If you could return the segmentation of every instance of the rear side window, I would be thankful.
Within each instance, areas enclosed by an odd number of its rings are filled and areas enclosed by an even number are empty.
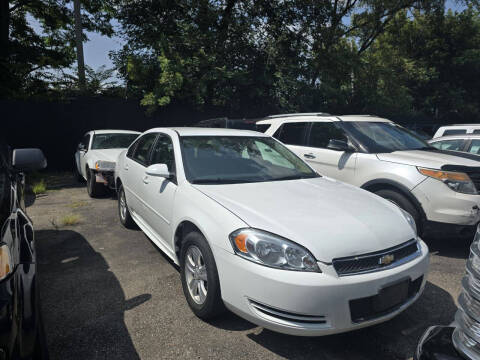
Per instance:
[[[305,145],[305,140],[306,130],[309,123],[303,122],[294,122],[290,123],[284,123],[277,131],[273,136],[285,144],[292,145]]]
[[[469,148],[468,152],[475,154],[480,154],[480,140],[472,140]]]
[[[464,129],[448,129],[444,131],[442,136],[453,135],[466,134],[466,130]]]
[[[132,159],[136,161],[145,166],[147,166],[149,162],[149,157],[150,151],[155,140],[157,135],[156,133],[149,133],[139,138],[137,145],[133,154]]]
[[[339,140],[348,141],[347,137],[342,129],[338,128],[333,122],[313,122],[308,142],[308,146],[320,148],[327,148],[330,140]]]
[[[455,140],[447,140],[435,142],[431,144],[433,146],[438,149],[442,150],[461,151],[463,147],[464,141],[463,139],[457,139]]]

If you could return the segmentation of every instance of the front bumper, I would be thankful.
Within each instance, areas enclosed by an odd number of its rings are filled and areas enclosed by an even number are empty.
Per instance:
[[[422,205],[427,221],[454,225],[469,226],[474,226],[480,222],[480,195],[472,195],[459,193],[450,189],[443,183],[437,180],[431,178],[427,178],[412,190],[412,193]]]
[[[227,307],[232,311],[256,324],[275,331],[288,334],[306,336],[318,336],[344,332],[373,325],[391,319],[412,304],[421,294],[425,284],[429,262],[428,247],[421,241],[421,255],[408,263],[389,269],[371,273],[340,277],[336,273],[332,266],[319,263],[322,273],[314,273],[289,271],[270,268],[250,262],[220,248],[215,248],[215,255],[220,281],[222,297]],[[421,279],[421,284],[417,292],[405,302],[389,312],[373,319],[356,323],[352,321],[350,306],[350,301],[377,295],[382,288],[406,279],[413,281]],[[261,308],[267,308],[267,313]]]
[[[102,183],[112,189],[114,189],[115,185],[114,180],[114,171],[102,171],[96,170],[95,173],[95,181],[98,183]]]

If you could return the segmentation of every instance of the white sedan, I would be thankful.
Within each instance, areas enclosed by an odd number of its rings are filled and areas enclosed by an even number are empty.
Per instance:
[[[120,221],[127,227],[138,225],[155,244],[180,267],[184,293],[191,310],[203,320],[220,314],[225,307],[252,322],[275,331],[291,334],[313,336],[349,331],[388,320],[407,308],[421,295],[425,284],[429,261],[428,248],[418,236],[412,217],[394,204],[371,193],[318,174],[277,140],[258,132],[223,129],[190,128],[158,128],[147,131],[119,156],[115,173]]]
[[[87,189],[88,193],[92,198],[102,194],[106,187],[113,187],[113,174],[117,157],[124,149],[128,148],[133,141],[137,138],[140,133],[135,131],[121,130],[94,130],[86,133],[78,145],[75,155],[75,168],[78,179],[87,181]]]

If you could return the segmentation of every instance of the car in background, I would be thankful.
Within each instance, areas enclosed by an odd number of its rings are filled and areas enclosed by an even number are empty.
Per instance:
[[[414,217],[420,234],[436,232],[443,234],[450,232],[471,238],[480,219],[480,174],[479,163],[469,155],[453,152],[441,152],[399,125],[389,120],[374,116],[362,115],[337,116],[317,114],[295,114],[269,117],[257,123],[270,126],[265,133],[280,140],[321,174],[349,183],[370,191],[395,203]]]
[[[200,121],[194,125],[195,127],[220,128],[241,129],[248,130],[256,130],[256,119],[231,119],[227,117],[218,117],[220,118],[215,118],[203,120]]]
[[[460,124],[456,125],[453,125],[441,126],[435,133],[433,137],[434,138],[453,135],[470,134],[480,134],[480,124]]]
[[[430,145],[440,150],[451,151],[456,151],[465,152],[477,155],[480,155],[480,134],[465,134],[463,135],[458,135],[444,136],[432,139],[428,141]]]
[[[0,273],[0,359],[46,359],[47,355],[40,310],[37,277],[36,255],[33,224],[26,212],[24,198],[25,172],[46,168],[46,161],[40,149],[18,149],[11,151],[6,144],[0,142]]]
[[[458,300],[459,308],[456,314],[454,323],[449,326],[433,326],[427,329],[421,338],[417,347],[414,358],[416,360],[476,360],[480,359],[480,228],[477,228],[473,243],[470,248],[470,255],[466,265],[466,272],[462,282],[462,292]]]
[[[94,130],[86,133],[78,145],[75,155],[75,170],[79,180],[86,180],[87,184],[87,189],[89,196],[96,197],[104,194],[106,188],[114,188],[113,175],[115,168],[116,159],[122,151],[130,146],[140,133],[135,131],[121,130]]]
[[[409,214],[390,202],[353,186],[321,176],[278,141],[262,133],[242,130],[195,128],[157,128],[145,132],[118,158],[116,178],[120,222],[129,228],[135,224],[179,267],[184,294],[191,309],[199,318],[206,319],[216,316],[226,307],[251,322],[278,332],[307,336],[316,336],[348,331],[376,324],[388,320],[407,308],[420,296],[425,284],[429,261],[428,248],[416,233],[415,222]]]

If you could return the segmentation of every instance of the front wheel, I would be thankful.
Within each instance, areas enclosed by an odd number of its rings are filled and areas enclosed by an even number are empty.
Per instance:
[[[120,185],[118,192],[118,208],[120,221],[124,227],[128,228],[130,229],[135,228],[135,223],[131,216],[127,203],[125,193],[123,186],[124,185]]]
[[[217,316],[226,310],[221,297],[219,279],[215,261],[211,249],[203,236],[197,232],[191,232],[185,238],[181,246],[180,257],[181,278],[183,291],[189,306],[196,316],[204,320],[210,319]]]
[[[96,176],[93,170],[91,170],[87,168],[86,170],[87,176],[87,191],[89,196],[93,198],[99,197],[105,193],[105,186],[101,183],[97,183],[96,180]]]

